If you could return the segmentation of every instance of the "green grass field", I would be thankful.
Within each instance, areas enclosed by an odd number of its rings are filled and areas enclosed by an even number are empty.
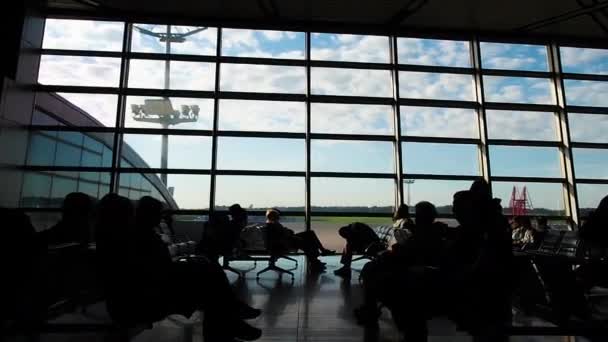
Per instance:
[[[329,216],[325,217],[321,216],[316,216],[318,217],[313,216],[312,219],[313,225],[316,221],[316,223],[323,223],[344,224],[344,225],[355,222],[362,222],[368,224],[374,225],[374,224],[378,225],[383,224],[391,224],[392,222],[391,217],[359,217],[343,216],[345,217],[339,216]]]

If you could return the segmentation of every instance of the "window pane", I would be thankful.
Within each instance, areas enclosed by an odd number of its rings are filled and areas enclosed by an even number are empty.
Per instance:
[[[319,178],[313,177],[311,180],[311,200],[313,212],[354,212],[363,213],[367,212],[374,213],[382,212],[390,215],[394,210],[395,196],[395,181],[391,179],[364,179],[342,178]]]
[[[433,203],[436,207],[439,214],[452,214],[452,208],[453,196],[456,192],[469,189],[472,183],[471,181],[436,180],[417,179],[404,181],[404,190],[405,200],[404,202],[410,206],[410,211],[414,213],[414,206],[421,201],[427,201]]]
[[[601,201],[604,197],[608,196],[608,185],[604,184],[599,185],[597,184],[585,184],[577,183],[578,203],[581,214],[581,216],[585,217],[589,215],[591,211],[596,209]]]
[[[311,90],[312,94],[325,95],[361,96],[380,97],[388,97],[392,96],[390,71],[386,70],[339,69],[337,68],[312,68],[311,73]]]
[[[591,106],[608,107],[608,99],[606,95],[608,92],[608,82],[596,81],[566,80],[564,81],[566,97],[566,101],[568,105],[587,106]]]
[[[312,49],[311,50],[311,59],[316,60],[346,61],[353,62],[364,62],[387,63],[390,61],[389,50],[389,39],[385,36],[369,36],[345,34],[312,33],[311,40]]]
[[[301,139],[256,138],[218,137],[218,169],[235,170],[264,170],[287,171],[305,171],[305,141]]]
[[[22,186],[20,205],[22,207],[48,207],[51,205],[50,200],[50,193],[52,181],[52,176],[42,173],[28,172],[24,174]],[[60,204],[55,203],[56,208],[60,206]]]
[[[596,149],[574,148],[573,150],[575,174],[577,178],[585,178],[608,179],[608,150]]]
[[[527,198],[528,202],[526,206],[528,210],[528,214],[535,216],[539,215],[560,216],[565,215],[564,196],[563,185],[558,183],[530,183],[498,182],[492,182],[492,188],[494,197],[502,199],[503,212],[508,215],[512,215],[513,211],[509,204],[515,186],[519,195],[526,187],[527,191]],[[516,198],[521,199],[521,195]]]
[[[538,78],[510,77],[496,76],[483,76],[484,83],[485,101],[498,102],[521,103],[544,104],[554,104],[554,99],[550,80],[546,79]]]
[[[274,31],[253,30],[237,29],[222,29],[222,56],[280,58],[293,59],[304,59],[305,37],[304,32]]]
[[[92,50],[103,51],[122,51],[123,39],[124,23],[118,22],[56,19],[46,19],[44,31],[43,46],[44,49]]]
[[[493,176],[541,177],[562,178],[562,170],[558,148],[546,147],[508,146],[490,146],[490,163]]]
[[[176,129],[192,129],[211,130],[213,127],[213,100],[209,99],[184,98],[174,97],[170,98],[162,97],[144,97],[128,96],[125,117],[125,127],[132,128],[163,128],[163,125],[167,125],[167,128]]]
[[[598,74],[607,75],[608,73],[608,50],[585,48],[561,47],[560,48],[562,68],[563,72],[574,73]]]
[[[190,26],[171,26],[170,28],[172,35],[185,35],[182,41],[178,38],[171,42],[169,53],[174,54],[209,55],[216,55],[217,28],[210,28]],[[153,36],[155,35],[162,34],[166,36],[168,28],[168,25],[134,24],[132,34],[131,51],[136,52],[161,53],[167,53],[167,44],[166,39]]]
[[[491,43],[481,42],[481,51],[482,67],[489,69],[505,69],[516,70],[539,71],[548,71],[548,64],[547,49],[545,46],[537,45],[515,44],[495,43]]]
[[[306,79],[305,68],[300,67],[264,65],[229,64],[223,63],[221,67],[220,89],[224,91],[256,92],[261,93],[305,93],[306,89]]]
[[[166,62],[157,60],[131,60],[129,70],[129,87],[136,88],[163,89],[195,90],[204,91],[211,91],[215,89],[215,64],[213,63],[174,61],[169,61],[169,88],[165,86],[165,75]]]
[[[407,72],[401,71],[399,74],[399,90],[401,98],[431,99],[446,100],[454,100],[471,101],[475,99],[475,95],[473,89],[473,78],[469,75],[432,73],[422,72]]]
[[[243,208],[256,209],[264,209],[274,207],[288,211],[304,211],[305,193],[305,183],[303,177],[270,177],[248,176],[217,176],[216,181],[216,207],[227,207],[234,203],[240,203]]]
[[[104,153],[111,155],[111,147],[113,144],[113,133],[91,133],[43,131],[32,131],[29,142],[27,164],[41,166],[92,167],[111,167],[111,158],[104,157]]]
[[[168,146],[167,167],[171,169],[209,169],[211,161],[211,137],[189,136],[178,136],[172,135],[168,137]],[[163,136],[159,135],[137,134],[125,134],[122,155],[123,158],[122,167],[153,168],[161,168],[162,142]]]
[[[398,38],[397,42],[398,46],[398,59],[400,64],[428,65],[458,67],[470,67],[469,43],[464,41],[456,41],[410,38]]]
[[[342,250],[345,245],[345,240],[338,233],[340,228],[355,222],[363,223],[373,228],[380,226],[391,226],[393,223],[389,213],[382,217],[342,216],[311,216],[311,227],[315,232],[321,241],[325,248],[338,251]]]
[[[478,150],[477,145],[465,144],[418,143],[408,143],[402,143],[403,172],[407,174],[429,174],[452,175],[479,175],[478,156]]]
[[[52,200],[57,201],[61,201],[69,194],[77,191],[78,184],[76,179],[72,179],[59,176],[54,176],[51,189],[51,196]]]
[[[89,86],[110,87],[117,87],[119,82],[120,68],[120,58],[92,57],[63,56],[53,55],[42,55],[40,61],[40,66],[38,78],[39,83],[47,85]]]
[[[172,174],[167,174],[167,186],[165,187],[161,180],[161,176],[154,174],[130,174],[124,173],[120,175],[120,187],[123,194],[133,200],[137,200],[143,196],[150,196],[158,199],[166,203],[169,208],[174,209],[205,209],[209,208],[210,175],[202,175]]]
[[[452,137],[457,138],[479,138],[477,119],[477,114],[474,110],[468,109],[446,108],[420,107],[400,106],[401,130],[401,136],[408,136]]]
[[[488,138],[493,139],[520,140],[531,140],[554,141],[558,140],[557,123],[555,114],[550,112],[509,111],[497,110],[487,110],[486,113],[488,133]]]
[[[88,127],[115,127],[118,95],[98,94],[64,93],[48,94],[58,101],[50,106],[45,106],[46,102],[37,100],[37,104],[53,114],[67,122],[69,125]]]
[[[389,135],[393,134],[393,115],[391,106],[371,105],[331,104],[319,103],[311,103],[311,132],[316,133],[353,134],[366,134]]]
[[[313,140],[311,143],[311,167],[312,171],[337,172],[355,172],[378,173],[394,173],[394,153],[393,144],[389,142],[347,141],[337,140]]]
[[[587,114],[569,113],[568,118],[569,119],[570,133],[572,141],[581,142],[604,143],[608,143],[608,124],[608,115]]]
[[[220,100],[219,130],[251,131],[282,132],[291,132],[304,133],[305,129],[306,108],[305,103],[297,102],[261,101],[238,100]]]

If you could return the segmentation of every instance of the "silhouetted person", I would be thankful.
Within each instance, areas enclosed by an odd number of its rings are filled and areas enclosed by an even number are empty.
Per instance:
[[[529,245],[533,245],[535,242],[534,229],[531,222],[530,218],[526,216],[520,216],[513,218],[512,229],[513,227],[512,236],[512,241],[513,245],[518,246],[523,248]]]
[[[36,232],[28,216],[20,210],[0,208],[0,220],[2,220],[2,238],[0,238],[0,266],[2,270],[2,289],[0,293],[0,322],[7,320],[13,320],[27,328],[42,321],[46,314],[46,305],[41,289],[44,285],[44,279],[41,268],[41,262],[44,255],[46,246],[38,240]]]
[[[261,331],[250,326],[242,320],[254,317],[260,312],[238,302],[222,269],[216,264],[201,258],[190,261],[172,261],[167,246],[153,230],[161,221],[162,203],[150,197],[140,199],[134,220],[132,205],[128,199],[111,193],[100,201],[98,229],[98,251],[107,297],[108,310],[114,319],[124,324],[157,321],[170,314],[179,314],[189,317],[195,310],[204,310],[203,332],[205,340],[216,341],[254,340],[260,337]]]
[[[548,223],[548,219],[545,217],[541,216],[536,218],[536,226],[534,229],[534,235],[535,247],[538,247],[542,242],[546,236],[547,232],[554,230],[553,229]]]
[[[427,336],[426,322],[432,313],[432,300],[436,297],[433,290],[438,288],[438,269],[444,253],[444,238],[447,227],[444,223],[436,222],[437,214],[435,206],[428,202],[420,202],[415,206],[416,216],[416,224],[408,223],[409,236],[401,243],[395,245],[392,250],[382,254],[376,259],[365,265],[362,274],[364,294],[364,305],[355,312],[358,322],[363,325],[369,330],[377,330],[379,313],[378,303],[382,303],[391,310],[393,318],[406,337],[406,341],[425,341]]]
[[[197,247],[197,253],[205,256],[216,263],[221,255],[222,255],[226,248],[226,237],[228,233],[230,222],[229,216],[225,213],[216,211],[209,215],[209,220],[204,225],[202,236]]]
[[[474,336],[476,341],[505,341],[507,333],[504,328],[511,320],[511,305],[510,298],[512,290],[511,280],[512,258],[510,235],[496,203],[487,192],[461,191],[454,194],[453,212],[460,225],[456,240],[447,250],[441,269],[443,289],[440,293],[444,293],[448,315],[462,328],[466,329]]]
[[[292,230],[283,226],[280,222],[280,211],[275,208],[267,209],[266,216],[266,223],[264,227],[267,246],[271,253],[277,255],[286,254],[291,250],[298,249],[302,250],[306,256],[309,269],[314,272],[321,272],[325,270],[325,264],[318,259],[321,255],[333,254],[333,252],[325,248],[314,231],[312,230],[296,233]]]
[[[580,228],[579,235],[582,241],[582,246],[590,259],[588,263],[577,268],[577,277],[586,290],[598,285],[602,285],[606,286],[608,283],[608,263],[602,260],[608,253],[608,196],[605,196],[600,202],[597,208],[589,214],[587,219]]]
[[[401,204],[395,212],[393,216],[393,235],[395,238],[397,244],[405,242],[412,234],[410,229],[413,223],[410,217],[409,206],[405,204]]]
[[[42,238],[47,244],[51,245],[75,242],[86,245],[90,242],[90,224],[91,214],[93,207],[93,201],[88,195],[78,192],[67,194],[63,202],[62,209],[62,216],[59,222],[47,230],[40,233]]]

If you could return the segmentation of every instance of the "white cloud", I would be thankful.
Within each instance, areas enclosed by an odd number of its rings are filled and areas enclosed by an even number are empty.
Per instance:
[[[122,47],[124,24],[119,22],[100,22],[77,20],[47,19],[45,27],[45,32],[43,42],[43,47],[51,49],[69,49],[111,51],[121,51]]]
[[[329,46],[321,47],[313,41],[311,52],[311,58],[315,60],[347,61],[388,63],[390,61],[389,52],[389,41],[387,37],[377,36],[341,35],[332,35],[326,36],[334,41]]]
[[[271,41],[280,41],[284,36],[284,32],[280,31],[271,31],[265,30],[267,31],[260,31],[264,38]]]

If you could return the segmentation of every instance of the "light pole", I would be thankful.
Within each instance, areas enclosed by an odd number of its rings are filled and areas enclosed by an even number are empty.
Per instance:
[[[170,99],[164,96],[162,100],[146,99],[144,105],[131,105],[134,120],[144,122],[159,123],[164,130],[173,125],[186,122],[197,122],[200,109],[198,105],[181,105],[181,112],[173,109]],[[182,43],[186,41],[186,37],[207,29],[207,27],[200,27],[184,33],[172,33],[171,25],[167,25],[166,33],[162,33],[156,32],[136,26],[133,27],[142,34],[158,38],[160,42],[166,42],[165,52],[168,56],[171,52],[171,43]],[[168,166],[168,134],[162,134],[161,157],[161,169],[166,169]],[[165,59],[164,82],[164,89],[170,89],[170,58]],[[167,175],[163,173],[161,177],[162,182],[167,186]]]
[[[414,184],[416,180],[412,179],[406,179],[403,181],[407,186],[407,203],[406,203],[409,207],[411,204],[410,205],[411,198],[411,184]]]

